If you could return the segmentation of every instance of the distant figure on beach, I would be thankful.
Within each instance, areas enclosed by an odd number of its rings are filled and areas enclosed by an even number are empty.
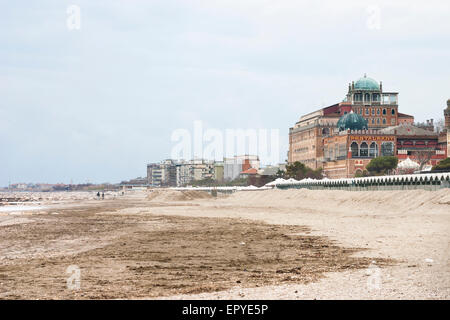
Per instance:
[[[104,200],[105,195],[103,191],[102,194],[102,200]]]
[[[100,193],[98,191],[97,193],[97,197],[99,200],[100,196]]]

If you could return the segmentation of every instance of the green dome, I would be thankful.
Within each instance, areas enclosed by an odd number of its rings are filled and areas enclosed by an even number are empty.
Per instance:
[[[364,77],[356,81],[354,86],[355,90],[370,90],[379,91],[380,89],[379,83],[375,80],[371,78],[368,78],[365,74]]]
[[[368,128],[368,122],[360,115],[351,111],[351,112],[346,114],[341,117],[340,118],[337,124],[339,131],[348,130],[346,129],[355,130],[367,130]]]

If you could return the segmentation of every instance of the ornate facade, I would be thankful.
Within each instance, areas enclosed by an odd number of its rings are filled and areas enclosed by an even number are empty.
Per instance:
[[[347,94],[344,101],[302,116],[298,122],[289,130],[289,144],[288,163],[299,161],[314,169],[322,168],[325,175],[329,178],[337,178],[352,177],[363,173],[367,164],[376,156],[396,156],[400,159],[416,158],[423,154],[429,154],[428,164],[432,166],[448,155],[447,144],[444,149],[439,142],[439,133],[414,126],[414,117],[409,115],[398,112],[398,92],[383,92],[382,84],[366,76],[349,84]],[[446,110],[446,126],[450,128],[450,106]]]

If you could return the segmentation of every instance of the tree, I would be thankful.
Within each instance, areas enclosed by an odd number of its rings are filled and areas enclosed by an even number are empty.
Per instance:
[[[195,187],[208,187],[215,186],[219,183],[217,181],[212,178],[208,177],[200,180],[195,180],[191,181],[190,185],[194,186]]]
[[[355,178],[364,177],[368,176],[368,171],[366,170],[363,171],[359,169],[357,171],[356,169],[355,176],[354,174]]]
[[[311,178],[318,179],[322,179],[323,177],[321,168],[314,170],[306,166],[302,163],[298,161],[297,161],[292,164],[287,165],[286,168],[286,173],[285,171],[284,177],[288,179],[291,178],[298,180],[301,180],[308,177]]]
[[[434,170],[450,170],[450,158],[447,158],[441,161],[431,169]]]
[[[253,175],[248,177],[248,185],[252,185],[258,187],[264,186],[265,185],[270,182],[274,181],[276,178],[275,176],[267,175],[262,176],[260,175]]]
[[[414,156],[419,162],[420,168],[419,166],[419,171],[422,171],[424,165],[427,164],[435,153],[435,150],[420,150],[412,152],[412,156]]]
[[[285,171],[284,171],[280,169],[278,169],[278,170],[275,177],[278,178],[284,178],[285,176]]]
[[[394,156],[383,156],[372,159],[366,167],[370,174],[380,175],[389,173],[391,171],[397,167],[398,162],[398,158]]]

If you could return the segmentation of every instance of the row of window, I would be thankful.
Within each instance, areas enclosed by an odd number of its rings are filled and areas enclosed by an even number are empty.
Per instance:
[[[365,113],[364,113],[366,116],[370,115],[371,112],[372,116],[376,115],[374,114],[378,115],[382,114],[383,115],[387,115],[388,111],[386,108],[381,109],[381,108],[355,108],[355,113],[360,113],[358,114],[363,115],[363,113],[364,109],[365,109]],[[391,109],[390,113],[392,114],[390,115],[395,115],[396,112],[395,109]]]
[[[367,93],[355,93],[353,96],[353,101],[358,102],[380,102],[380,94],[378,93],[371,93],[373,94]],[[397,95],[395,94],[383,94],[382,96],[382,100],[383,104],[396,104],[397,102]]]
[[[302,147],[304,148],[299,148],[294,150],[295,153],[303,153],[308,151],[310,149],[307,147]]]
[[[347,148],[345,143],[343,144],[336,144],[335,143],[334,148],[332,146],[328,147],[324,147],[324,155],[325,159],[345,159],[347,155]]]
[[[363,141],[359,146],[357,142],[353,142],[350,147],[352,155],[352,158],[361,157],[376,157],[380,155],[378,148],[378,143],[373,142],[369,144]],[[394,142],[383,142],[381,145],[381,156],[394,156]]]
[[[364,95],[361,93],[355,93],[353,99],[357,102],[362,102],[364,96],[364,101],[368,101],[379,102],[380,100],[380,94],[378,93],[373,93],[372,95],[368,93],[365,93]]]
[[[387,124],[387,119],[385,118],[365,118],[368,122],[368,124],[373,124],[371,125],[378,124],[376,125],[383,124]],[[395,125],[395,118],[391,118],[391,125]]]
[[[307,130],[309,131],[303,132],[299,134],[294,135],[293,139],[293,143],[294,142],[302,141],[308,138],[314,137],[315,136],[313,131],[311,130]]]

